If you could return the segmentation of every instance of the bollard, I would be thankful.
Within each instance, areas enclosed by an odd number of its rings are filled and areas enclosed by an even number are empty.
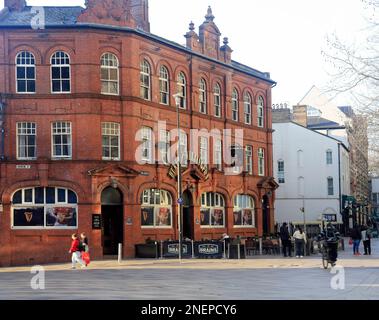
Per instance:
[[[240,245],[238,242],[237,246],[238,254],[238,260],[240,260],[241,259],[240,254]]]
[[[230,259],[230,242],[228,245],[228,259]]]
[[[223,244],[224,251],[223,254],[223,259],[226,259],[226,242],[224,239]]]
[[[192,241],[192,259],[196,258],[195,257],[194,248],[194,242],[192,239],[191,243]]]
[[[262,238],[259,238],[259,251],[260,255],[263,255],[263,242]]]
[[[156,259],[159,259],[159,254],[158,251],[159,253],[158,248],[158,243],[159,242],[155,241],[156,249]]]
[[[281,238],[279,238],[279,253],[281,254],[285,253],[283,251],[283,246]]]
[[[123,244],[119,243],[118,248],[118,263],[121,264],[122,260],[122,245]]]

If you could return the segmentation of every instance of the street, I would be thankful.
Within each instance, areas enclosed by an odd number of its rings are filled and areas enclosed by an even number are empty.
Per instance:
[[[294,300],[343,300],[347,299],[362,300],[379,300],[379,240],[375,239],[373,243],[374,255],[355,257],[351,254],[351,247],[347,246],[346,251],[340,252],[338,265],[343,267],[345,279],[345,290],[335,290],[330,287],[333,277],[342,274],[340,270],[335,274],[321,268],[321,259],[319,255],[301,259],[272,256],[256,257],[244,260],[185,260],[181,263],[177,260],[127,260],[120,265],[115,261],[99,261],[92,263],[88,269],[70,270],[70,264],[45,266],[45,290],[31,290],[31,281],[34,276],[30,271],[30,267],[0,269],[0,299],[25,299],[29,300],[58,299],[76,300],[85,299],[160,300],[256,300],[283,300],[287,299]]]

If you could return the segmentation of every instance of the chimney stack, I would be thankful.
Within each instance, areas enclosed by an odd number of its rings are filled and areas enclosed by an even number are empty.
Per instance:
[[[293,106],[293,121],[298,124],[302,126],[307,127],[307,106],[305,105],[296,105],[298,106]]]

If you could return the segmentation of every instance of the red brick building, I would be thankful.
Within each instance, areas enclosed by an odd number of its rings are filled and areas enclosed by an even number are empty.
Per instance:
[[[233,61],[227,39],[220,43],[220,34],[210,7],[198,35],[191,22],[185,47],[149,33],[148,0],[88,0],[85,7],[29,7],[24,0],[5,0],[5,7],[0,13],[0,127],[0,266],[66,261],[71,233],[84,231],[89,235],[92,257],[97,258],[116,253],[117,243],[124,243],[124,257],[134,257],[134,244],[144,243],[147,238],[159,240],[178,239],[177,198],[177,182],[169,165],[158,162],[154,155],[160,155],[166,160],[168,148],[177,142],[167,132],[159,131],[158,121],[166,121],[167,131],[177,127],[176,103],[173,94],[180,92],[180,125],[187,135],[182,134],[181,150],[189,150],[189,136],[191,128],[244,130],[243,173],[235,175],[226,175],[227,164],[212,165],[212,159],[221,158],[226,151],[222,142],[211,143],[211,139],[201,138],[198,149],[191,158],[209,160],[209,166],[187,163],[182,174],[184,195],[183,230],[184,236],[195,240],[220,238],[222,234],[249,236],[272,232],[274,225],[274,191],[277,186],[272,177],[271,89],[275,84],[269,75]],[[94,225],[100,214],[102,223],[100,230]],[[158,143],[158,133],[168,139]],[[143,160],[140,164],[136,161],[136,154]]]

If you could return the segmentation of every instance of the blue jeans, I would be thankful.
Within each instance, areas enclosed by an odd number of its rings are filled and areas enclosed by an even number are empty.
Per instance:
[[[295,239],[296,252],[296,256],[304,256],[304,240]]]
[[[354,254],[359,253],[359,249],[360,241],[362,240],[357,239],[359,240],[353,240],[353,252]]]

